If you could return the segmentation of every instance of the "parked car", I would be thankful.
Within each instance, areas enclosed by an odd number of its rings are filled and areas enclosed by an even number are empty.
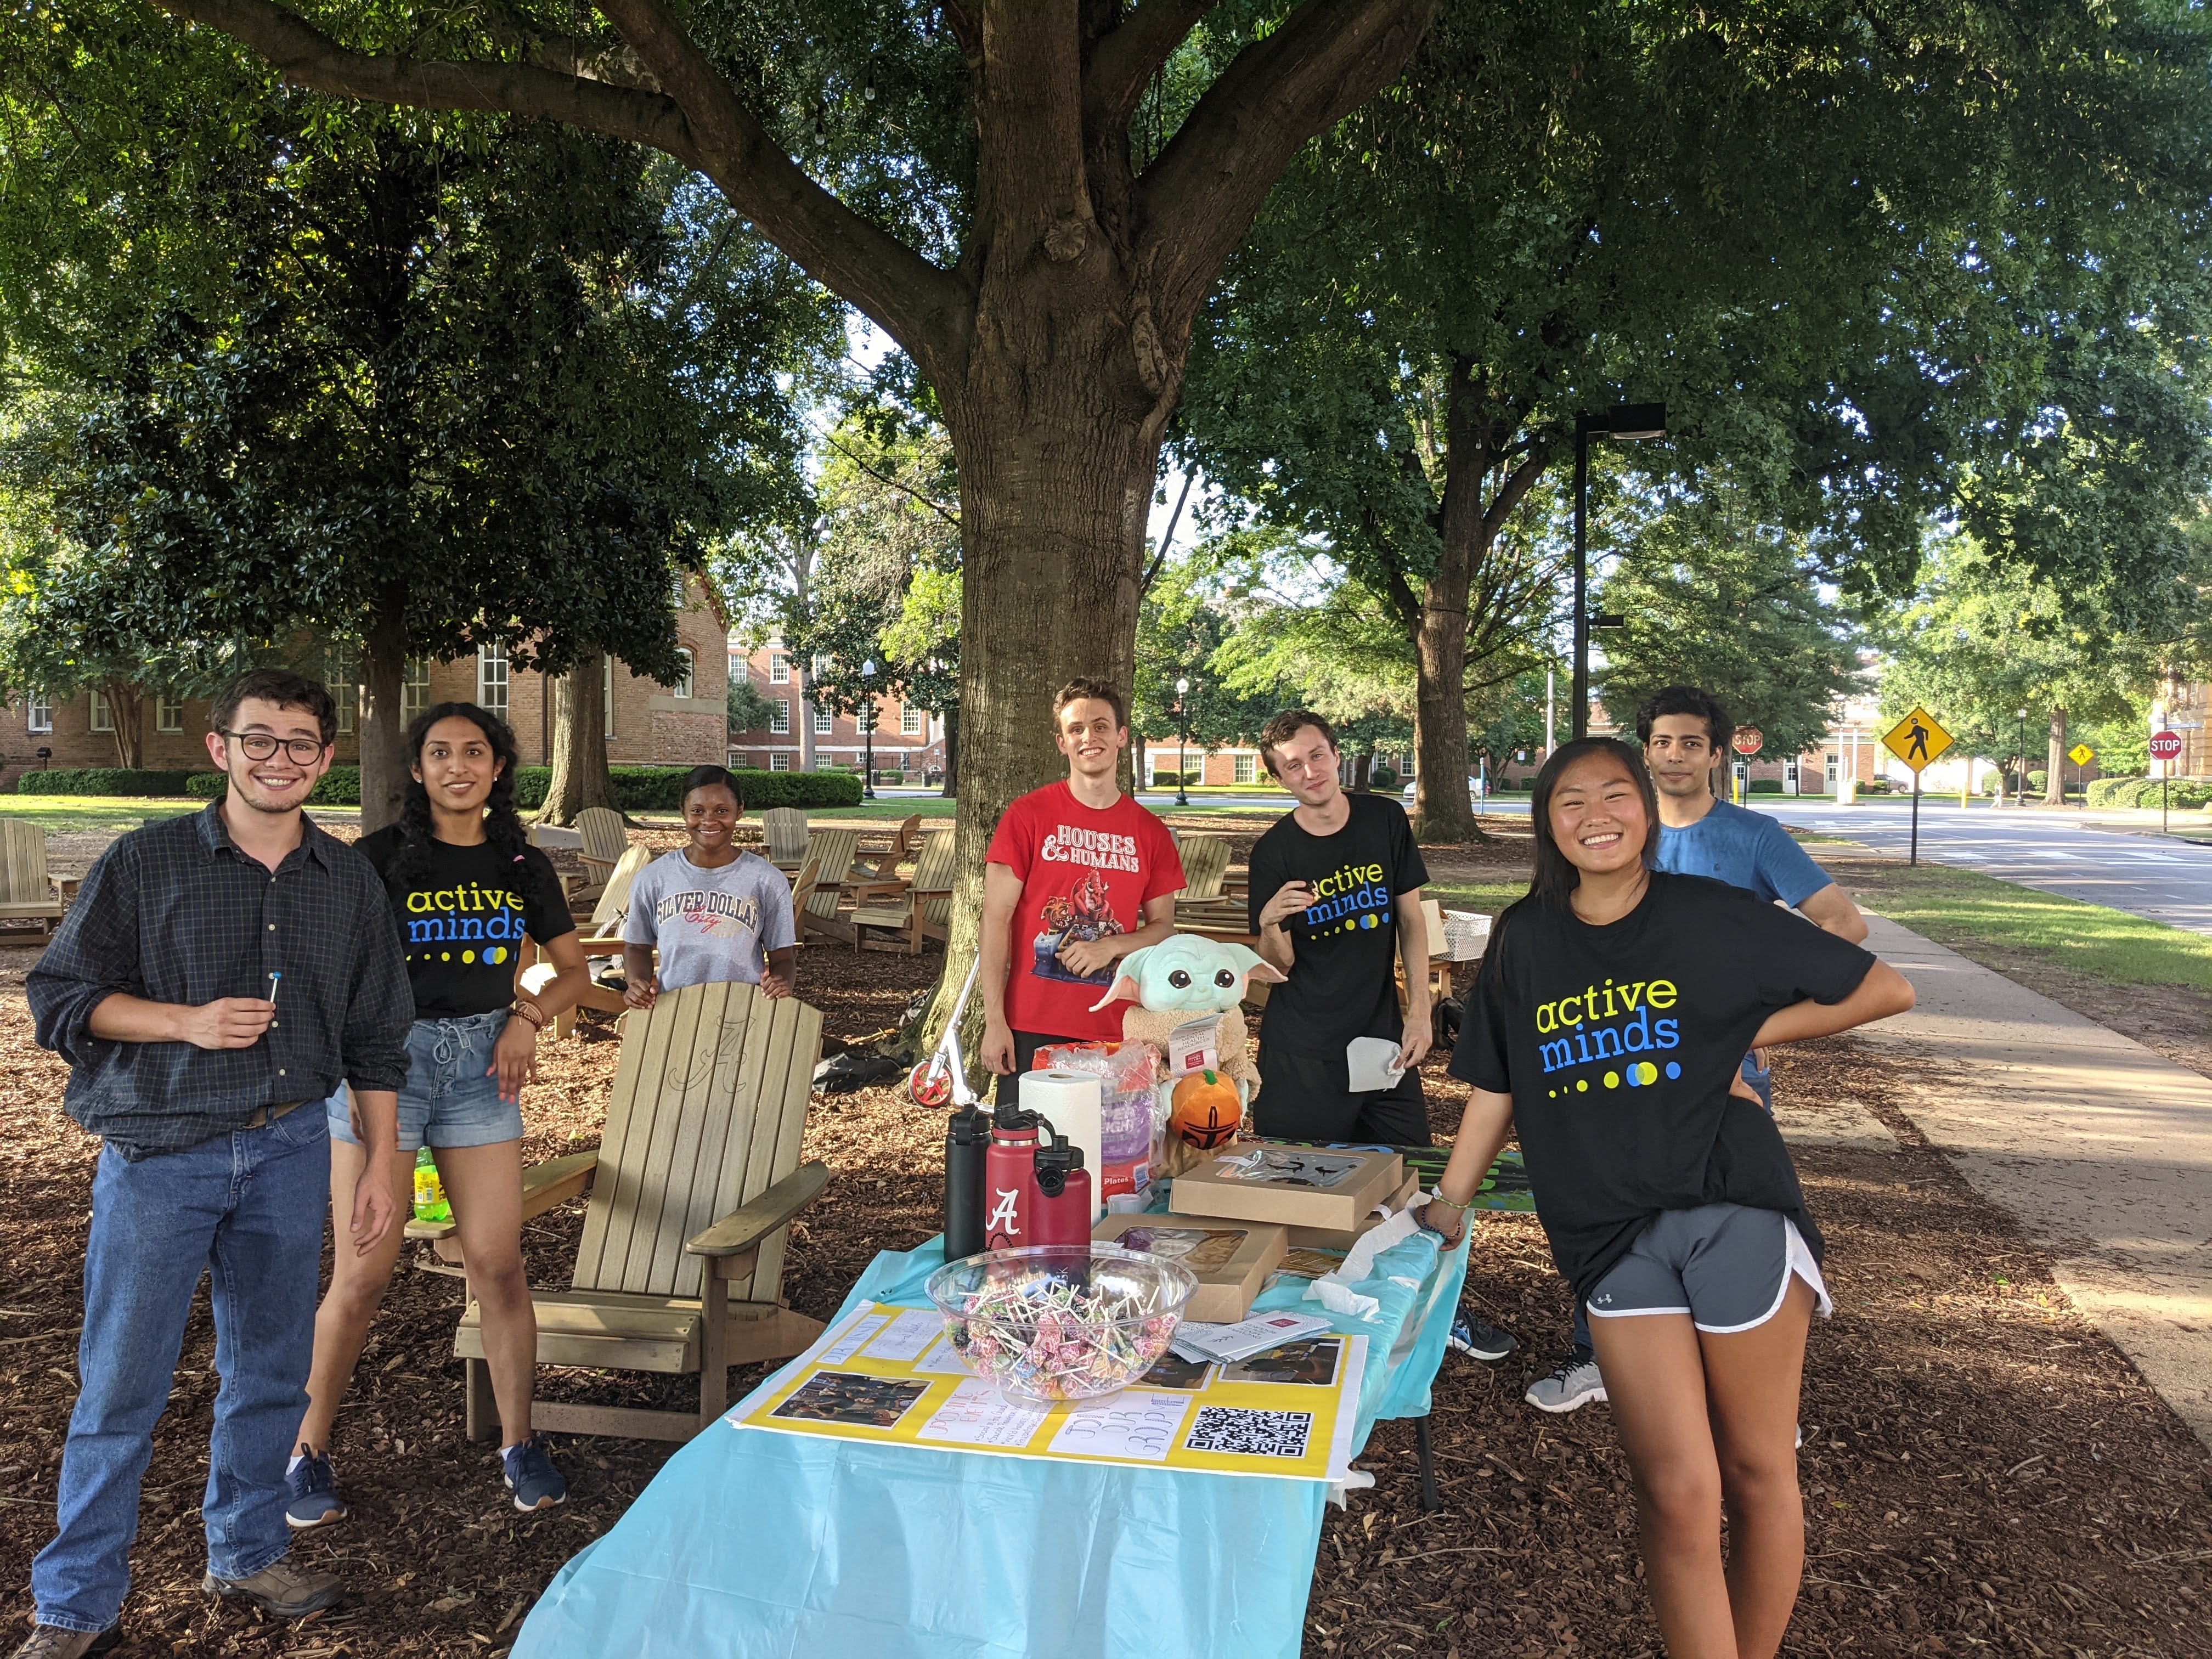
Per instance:
[[[1475,775],[1470,775],[1467,781],[1470,802],[1480,805],[1485,799],[1482,780]],[[1418,789],[1418,779],[1406,783],[1402,793],[1403,799],[1410,802],[1416,799]]]

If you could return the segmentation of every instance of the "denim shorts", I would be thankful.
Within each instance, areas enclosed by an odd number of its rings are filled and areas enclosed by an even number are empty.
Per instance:
[[[521,1139],[526,1129],[519,1101],[501,1101],[496,1076],[491,1073],[494,1048],[510,1015],[503,1009],[467,1018],[417,1019],[408,1036],[409,1073],[398,1097],[398,1150],[410,1152],[422,1146],[461,1148]],[[332,1138],[359,1145],[349,1121],[347,1087],[343,1085],[324,1103]]]
[[[1660,1213],[1637,1238],[1626,1256],[1607,1273],[1589,1298],[1589,1311],[1595,1319],[1663,1314],[1688,1314],[1699,1331],[1717,1334],[1739,1333],[1763,1325],[1780,1311],[1792,1277],[1802,1277],[1814,1291],[1818,1312],[1826,1316],[1832,1308],[1818,1265],[1790,1219],[1780,1212],[1723,1203]]]

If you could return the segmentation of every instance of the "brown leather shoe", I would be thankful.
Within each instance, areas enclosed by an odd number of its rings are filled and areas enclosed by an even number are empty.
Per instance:
[[[236,1597],[247,1600],[273,1617],[295,1619],[336,1605],[343,1596],[343,1586],[337,1576],[301,1569],[284,1558],[248,1577],[236,1580],[221,1579],[210,1571],[204,1575],[202,1592],[211,1597]]]
[[[50,1625],[37,1625],[29,1638],[14,1650],[12,1659],[82,1659],[82,1656],[106,1653],[121,1644],[120,1623],[101,1632],[84,1632]]]

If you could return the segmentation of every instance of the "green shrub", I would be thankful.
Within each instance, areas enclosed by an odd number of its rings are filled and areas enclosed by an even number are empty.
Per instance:
[[[1400,785],[1400,777],[1394,769],[1387,766],[1376,766],[1370,774],[1370,788],[1381,791],[1395,790]]]
[[[2028,775],[2028,791],[2031,795],[2042,796],[2047,789],[2049,778],[2046,769],[2031,770]]]
[[[331,767],[309,795],[307,804],[313,806],[357,806],[360,803],[359,768],[352,764]],[[207,772],[191,774],[187,792],[197,798],[211,799],[222,797],[227,790],[227,777],[223,773]]]
[[[189,772],[183,770],[127,769],[119,768],[86,768],[24,772],[15,787],[17,793],[132,797],[182,797],[191,793],[190,780],[200,776],[221,777],[220,774]]]
[[[1862,781],[1857,785],[1856,793],[1860,795],[1875,794],[1887,794],[1892,793],[1891,781],[1886,778],[1876,778]]]
[[[747,769],[734,771],[749,813],[781,806],[822,809],[857,805],[861,799],[861,779],[849,773],[775,772]],[[618,803],[625,811],[681,811],[682,786],[690,767],[613,766],[610,769]],[[516,771],[516,804],[527,811],[543,806],[552,776],[550,767],[520,767]]]
[[[1782,794],[1784,787],[1783,781],[1770,779],[1754,779],[1749,781],[1748,793],[1755,794]]]

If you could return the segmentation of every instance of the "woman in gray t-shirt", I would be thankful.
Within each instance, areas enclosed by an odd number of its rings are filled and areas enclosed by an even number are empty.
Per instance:
[[[725,768],[706,764],[687,776],[683,809],[690,842],[650,864],[635,878],[623,927],[625,1000],[631,1008],[649,1008],[659,992],[714,981],[756,983],[771,1000],[792,994],[796,937],[789,884],[773,864],[734,845],[734,831],[744,808],[736,780]]]

